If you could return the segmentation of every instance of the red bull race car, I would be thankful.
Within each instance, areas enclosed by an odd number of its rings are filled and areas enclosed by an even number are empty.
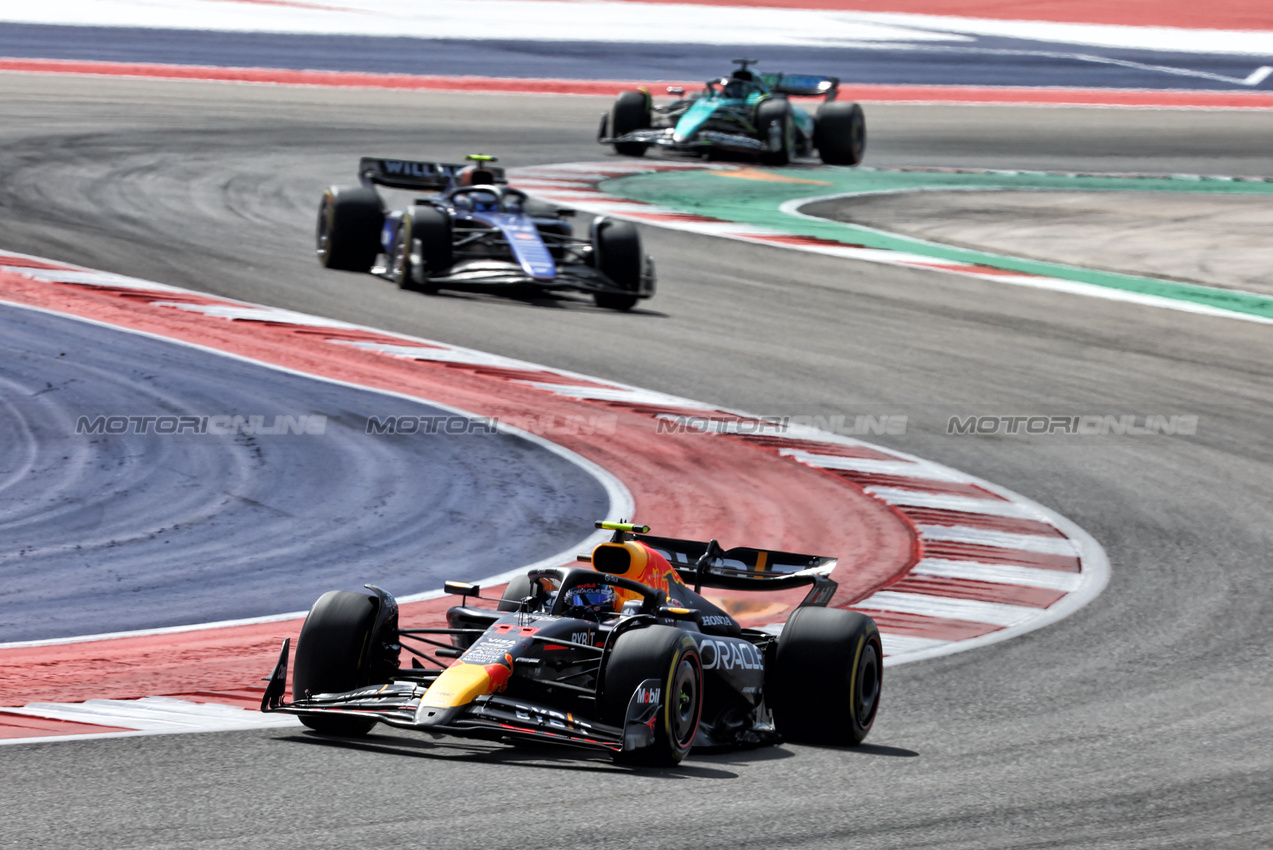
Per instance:
[[[326,268],[373,273],[396,283],[400,288],[430,293],[443,289],[466,290],[524,289],[543,291],[572,290],[591,294],[599,307],[626,311],[655,292],[654,263],[643,253],[639,233],[633,224],[601,216],[592,220],[586,236],[576,236],[569,220],[575,212],[544,203],[509,185],[493,157],[471,154],[466,165],[363,157],[359,166],[360,186],[328,188],[320,204],[316,229],[316,255]],[[377,187],[431,193],[399,209],[388,209]]]
[[[788,741],[855,746],[867,736],[875,720],[881,691],[882,649],[876,624],[863,614],[825,607],[835,593],[832,558],[751,548],[721,549],[715,540],[704,542],[651,536],[643,525],[601,522],[614,535],[581,559],[587,566],[534,569],[510,582],[500,599],[485,599],[476,585],[447,581],[446,591],[464,598],[447,612],[446,628],[412,628],[399,622],[399,606],[388,592],[367,584],[369,592],[331,591],[312,607],[297,641],[290,702],[286,701],[290,640],[284,642],[261,703],[261,711],[293,713],[315,733],[339,736],[364,736],[378,723],[429,733],[487,739],[545,741],[608,752],[619,762],[665,766],[679,763],[692,749],[765,745]],[[779,633],[745,627],[701,593],[704,587],[740,592],[809,588]]]

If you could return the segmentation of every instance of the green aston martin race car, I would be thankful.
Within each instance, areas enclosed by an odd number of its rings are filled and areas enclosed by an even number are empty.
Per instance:
[[[754,72],[750,67],[756,60],[734,60],[740,66],[730,76],[707,81],[704,90],[686,97],[680,87],[670,87],[668,92],[681,97],[670,104],[655,105],[647,90],[623,92],[602,119],[598,140],[604,144],[612,144],[619,155],[641,156],[652,146],[673,151],[703,155],[719,153],[751,155],[768,165],[785,165],[794,158],[812,156],[815,148],[824,164],[856,166],[862,159],[867,144],[863,111],[857,103],[837,100],[839,80],[833,77]],[[791,96],[825,96],[814,116],[788,101]]]

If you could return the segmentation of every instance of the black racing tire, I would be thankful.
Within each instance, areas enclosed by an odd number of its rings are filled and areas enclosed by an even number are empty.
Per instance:
[[[767,149],[759,155],[762,164],[774,166],[787,165],[790,161],[794,144],[794,120],[790,103],[784,99],[775,99],[771,98],[760,102],[756,110],[756,120],[757,138],[767,145],[776,133],[780,145],[777,150]]]
[[[837,609],[810,607],[796,609],[781,632],[773,659],[767,666],[765,688],[767,703],[773,712],[777,730],[787,741],[854,746],[863,742],[872,727],[878,710],[882,679],[882,647],[877,625],[864,614]]]
[[[380,235],[384,222],[383,204],[378,194],[373,188],[359,187],[331,187],[324,194],[319,208],[316,226],[316,253],[320,264],[331,269],[366,272],[371,269],[381,248]]]
[[[331,591],[321,596],[311,609],[297,641],[293,677],[293,698],[301,698],[304,694],[341,693],[371,684],[375,678],[370,661],[372,634],[378,607],[377,597],[346,591]],[[301,715],[300,720],[306,726],[322,734],[345,736],[366,735],[377,722],[370,719],[332,715]]]
[[[500,601],[497,606],[497,610],[503,612],[514,612],[518,610],[523,599],[531,594],[530,581],[529,576],[520,576],[511,580],[506,587]]]
[[[633,294],[594,292],[594,301],[598,307],[622,311],[630,310],[637,302],[642,270],[643,256],[640,236],[635,225],[629,222],[612,220],[603,222],[599,225],[594,236],[593,255],[596,267],[620,288]]]
[[[857,166],[862,161],[866,147],[866,129],[864,115],[860,105],[850,102],[832,101],[823,104],[818,110],[815,120],[814,145],[818,150],[822,162],[829,165]]]
[[[445,272],[453,263],[451,222],[447,214],[433,206],[414,206],[405,212],[399,224],[390,261],[390,270],[395,283],[402,289],[430,293],[436,292],[438,287],[431,282],[431,277]],[[413,240],[421,241],[421,253],[424,261],[423,282],[416,282],[411,257],[411,244]]]
[[[633,131],[650,128],[651,124],[651,111],[649,97],[642,91],[627,91],[621,93],[616,100],[612,109],[609,126],[612,137],[617,138]],[[627,156],[643,156],[648,148],[648,144],[637,142],[615,142],[614,146],[616,153]]]
[[[615,761],[628,764],[658,766],[674,766],[684,759],[692,747],[701,717],[703,698],[703,677],[701,660],[693,638],[682,630],[662,625],[656,625],[625,632],[619,636],[606,662],[602,708],[603,722],[623,728],[629,704],[638,686],[648,679],[657,679],[662,685],[655,721],[653,744],[638,750],[615,754]]]

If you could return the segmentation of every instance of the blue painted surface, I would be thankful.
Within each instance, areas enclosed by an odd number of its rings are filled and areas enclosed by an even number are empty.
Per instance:
[[[965,45],[895,45],[891,47],[819,47],[702,45],[557,42],[493,40],[479,41],[59,26],[0,23],[0,56],[12,57],[433,75],[532,77],[590,80],[703,80],[726,74],[741,51],[760,57],[762,69],[835,75],[847,82],[880,84],[1005,85],[1208,90],[1273,90],[1273,76],[1253,89],[1238,83],[1261,65],[1273,64],[1273,56],[1215,56],[1099,48],[981,36]],[[1227,81],[1112,63],[1159,66],[1232,78]]]
[[[557,554],[588,535],[592,521],[605,515],[609,503],[601,484],[573,463],[531,442],[501,433],[375,435],[366,433],[367,417],[447,415],[427,405],[297,376],[167,342],[3,305],[0,309],[0,642],[161,627],[306,610],[323,591],[375,583],[400,595],[438,589],[446,578],[474,580]],[[326,416],[322,434],[154,434],[76,434],[80,416],[263,416],[267,426],[278,416]]]

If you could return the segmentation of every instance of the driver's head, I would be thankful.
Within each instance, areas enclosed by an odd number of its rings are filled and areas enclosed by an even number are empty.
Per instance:
[[[614,613],[618,610],[618,602],[613,586],[602,583],[577,584],[566,592],[563,609],[565,616],[581,619],[599,620],[607,614]]]
[[[475,165],[471,165],[462,169],[457,176],[457,185],[462,186],[489,185],[494,185],[495,181],[493,173],[487,169]]]

